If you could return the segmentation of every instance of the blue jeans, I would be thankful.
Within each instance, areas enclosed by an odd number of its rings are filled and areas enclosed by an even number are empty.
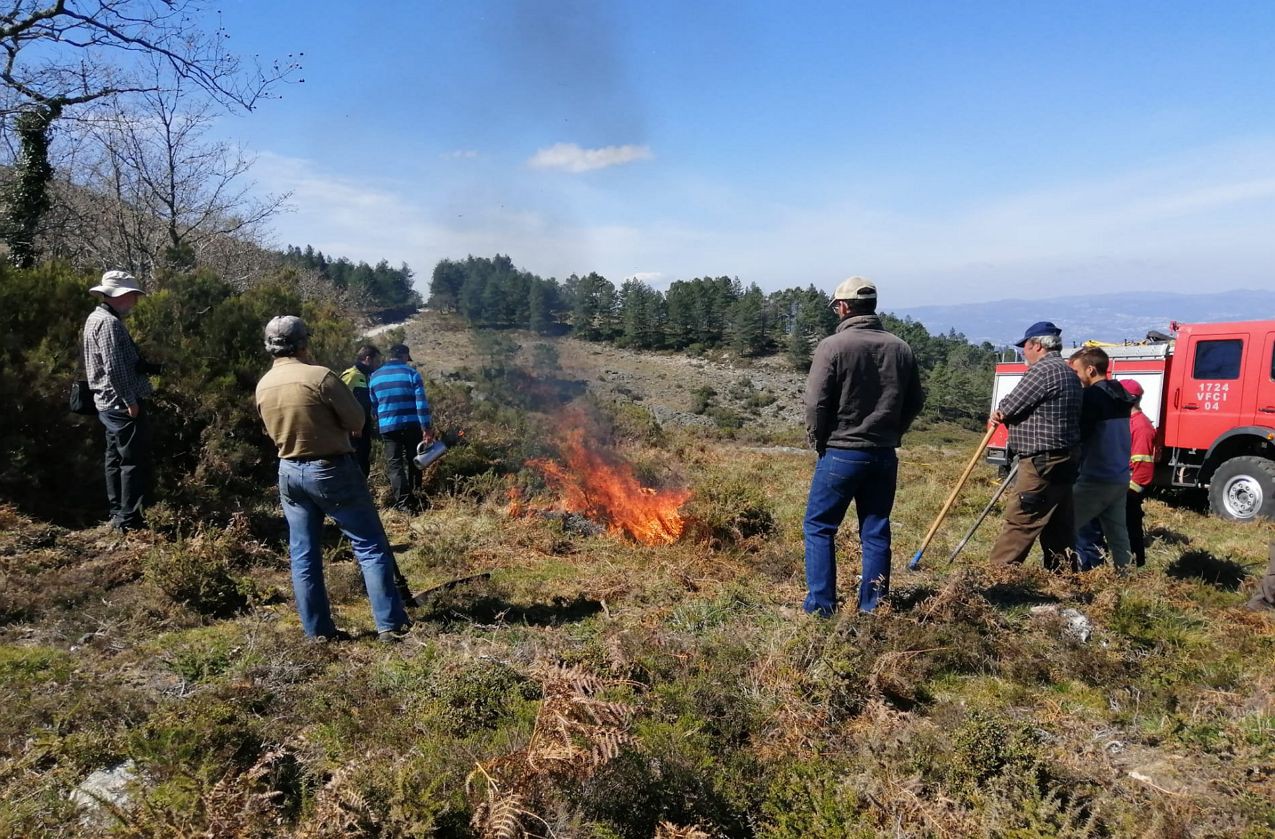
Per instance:
[[[1084,571],[1092,570],[1102,565],[1105,561],[1102,552],[1108,547],[1099,521],[1095,518],[1077,530],[1076,542],[1077,564],[1079,570]]]
[[[803,605],[805,612],[827,616],[836,610],[836,567],[834,539],[852,500],[856,506],[862,552],[862,579],[859,590],[859,610],[871,612],[888,592],[891,560],[891,536],[890,515],[894,500],[897,475],[897,458],[894,448],[846,449],[829,448],[818,459],[813,478],[804,522],[805,564],[808,593]]]
[[[305,633],[310,637],[331,635],[336,631],[324,581],[321,538],[325,514],[332,517],[351,542],[362,572],[378,631],[397,629],[409,623],[402,601],[395,587],[393,576],[394,562],[391,548],[366,484],[366,480],[353,455],[328,460],[302,461],[279,460],[278,483],[284,514],[289,526],[292,580],[298,610]]]

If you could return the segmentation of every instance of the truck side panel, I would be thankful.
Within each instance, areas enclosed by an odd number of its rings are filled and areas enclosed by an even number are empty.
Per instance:
[[[1257,424],[1275,427],[1275,323],[1266,330],[1263,352],[1257,360],[1255,395],[1255,416]]]
[[[1251,367],[1260,351],[1254,344],[1255,333],[1238,323],[1212,326],[1184,325],[1179,332],[1170,390],[1164,440],[1166,446],[1187,449],[1207,450],[1216,439],[1232,428],[1252,424],[1251,400],[1254,396]]]

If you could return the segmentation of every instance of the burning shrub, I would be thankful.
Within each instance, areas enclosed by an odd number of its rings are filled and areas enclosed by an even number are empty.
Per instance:
[[[656,489],[644,486],[637,479],[633,466],[614,452],[591,440],[586,443],[583,425],[578,425],[566,433],[560,452],[561,461],[547,458],[533,459],[528,463],[544,477],[549,486],[559,493],[559,505],[566,512],[580,513],[604,525],[613,533],[626,533],[644,544],[671,544],[681,536],[684,526],[680,509],[691,496],[689,489]]]

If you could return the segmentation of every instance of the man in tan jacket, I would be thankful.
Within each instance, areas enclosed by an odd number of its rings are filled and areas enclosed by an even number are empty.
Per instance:
[[[305,634],[314,639],[345,640],[351,636],[334,626],[323,576],[321,535],[325,515],[332,517],[350,540],[361,568],[380,640],[397,641],[410,626],[403,602],[395,586],[393,553],[366,485],[366,480],[353,455],[350,435],[363,432],[365,413],[350,390],[330,369],[313,363],[308,350],[308,329],[299,317],[283,316],[272,319],[265,329],[265,347],[274,358],[273,366],[260,380],[256,389],[256,403],[268,434],[277,446],[279,457],[278,484],[284,514],[289,526],[292,579],[297,606]]]

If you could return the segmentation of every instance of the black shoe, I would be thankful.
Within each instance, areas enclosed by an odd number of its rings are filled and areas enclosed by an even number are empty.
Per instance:
[[[121,535],[139,531],[144,531],[149,529],[145,520],[141,519],[136,519],[131,521],[111,520],[111,530]]]
[[[332,643],[349,641],[353,640],[353,636],[348,632],[337,628],[333,633],[313,636],[311,640],[316,643]]]
[[[378,641],[384,643],[398,643],[408,636],[412,628],[412,624],[408,623],[393,629],[379,631],[377,637]]]

